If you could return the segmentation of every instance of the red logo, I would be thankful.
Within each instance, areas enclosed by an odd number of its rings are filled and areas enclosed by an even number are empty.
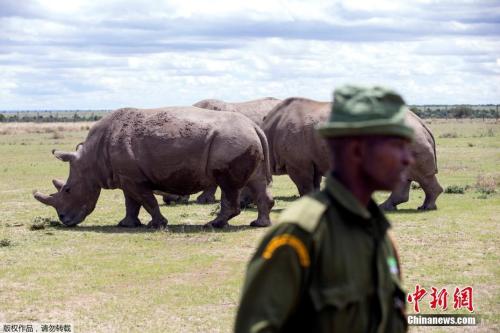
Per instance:
[[[453,297],[454,301],[454,309],[467,308],[470,312],[474,312],[473,305],[473,291],[472,287],[466,287],[460,290],[458,287],[455,290]]]
[[[416,313],[419,313],[420,312],[419,305],[419,301],[424,297],[427,292],[426,290],[422,288],[421,290],[420,285],[417,284],[415,288],[415,292],[412,294],[408,294],[408,295],[407,299],[409,303],[414,303],[414,309]]]
[[[441,289],[438,294],[438,289],[434,287],[431,287],[432,291],[431,294],[432,300],[430,301],[430,305],[431,309],[435,309],[438,307],[442,308],[444,310],[448,309],[447,308],[447,303],[448,293],[446,289],[446,288]]]
[[[473,300],[473,288],[468,286],[461,289],[456,287],[453,294],[453,309],[458,309],[465,308],[474,313]],[[431,287],[431,291],[430,295],[431,299],[429,302],[430,308],[434,310],[438,308],[446,311],[448,307],[448,298],[449,294],[446,288],[439,289],[435,287]],[[427,291],[418,284],[416,284],[414,293],[408,293],[407,298],[408,302],[414,305],[414,312],[419,314],[420,310],[419,302],[427,295]]]

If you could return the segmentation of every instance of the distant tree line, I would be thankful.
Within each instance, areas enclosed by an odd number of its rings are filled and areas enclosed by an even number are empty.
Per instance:
[[[500,115],[499,105],[414,105],[409,108],[415,113],[422,118],[434,118],[457,119],[473,118],[486,119],[498,119]],[[0,122],[36,122],[40,123],[61,122],[83,122],[87,121],[92,122],[101,119],[109,110],[89,111],[80,111],[62,111],[58,112],[46,111],[41,112],[31,111],[7,112],[0,113]]]
[[[485,105],[475,106],[460,105],[448,106],[444,105],[442,106],[411,106],[410,109],[421,118],[434,118],[457,119],[471,118],[488,119],[498,119],[500,115],[499,105],[491,105],[483,106]]]
[[[66,111],[60,113],[44,112],[20,111],[22,112],[12,112],[0,113],[0,122],[35,122],[40,123],[63,122],[83,122],[87,121],[91,122],[99,120],[103,117],[104,113],[97,114],[93,112],[70,112]]]

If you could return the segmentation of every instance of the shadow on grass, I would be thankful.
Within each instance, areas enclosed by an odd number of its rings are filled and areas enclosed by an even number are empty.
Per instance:
[[[400,209],[392,211],[384,211],[384,213],[389,215],[397,213],[404,214],[419,214],[429,212],[433,210],[422,210],[406,208],[404,209]]]
[[[190,200],[186,203],[175,203],[175,202],[167,204],[160,200],[158,200],[158,204],[163,207],[167,207],[184,206],[198,205],[207,206],[215,204],[220,204],[220,200],[218,199],[216,199],[214,203],[198,203],[195,198],[194,200]]]
[[[252,212],[258,213],[258,210],[256,206],[254,205],[250,205],[252,206],[246,206],[248,207],[241,208],[241,212]],[[278,213],[284,210],[284,208],[272,208],[271,211],[272,212]]]
[[[161,207],[165,207],[186,206],[197,205],[208,206],[216,204],[220,204],[220,200],[216,199],[215,203],[197,203],[196,200],[189,200],[188,203],[174,203],[166,204],[163,202],[158,202]],[[293,202],[301,198],[297,195],[292,195],[290,196],[276,196],[272,198],[276,201],[289,202]],[[241,207],[242,210],[247,209],[245,210],[256,211],[256,206],[252,202],[249,206],[245,207]],[[274,208],[273,211],[277,211]]]
[[[176,224],[168,225],[166,229],[152,229],[148,228],[144,225],[136,228],[129,228],[107,225],[98,226],[94,225],[88,226],[84,225],[80,225],[73,227],[67,227],[62,225],[52,226],[47,228],[44,230],[51,229],[62,230],[72,232],[93,232],[98,233],[121,234],[141,234],[162,232],[169,233],[222,233],[237,232],[246,230],[257,229],[248,225],[229,225],[221,229],[218,229],[201,225]]]
[[[289,196],[275,196],[274,199],[278,201],[291,202],[298,200],[300,197],[297,195],[293,195]]]

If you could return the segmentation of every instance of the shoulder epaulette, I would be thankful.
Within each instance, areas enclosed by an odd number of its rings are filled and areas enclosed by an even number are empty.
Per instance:
[[[323,214],[326,210],[327,206],[324,202],[320,201],[316,198],[309,196],[304,196],[295,202],[289,207],[282,212],[278,219],[278,223],[292,223],[297,225],[308,232],[313,232],[316,228]]]

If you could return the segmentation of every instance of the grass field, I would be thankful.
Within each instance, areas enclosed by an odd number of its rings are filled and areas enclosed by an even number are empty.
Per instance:
[[[13,124],[0,124],[0,322],[34,322],[73,323],[77,332],[227,332],[231,330],[246,264],[265,230],[247,228],[248,223],[257,216],[254,209],[248,209],[231,221],[232,226],[222,231],[205,231],[200,227],[211,218],[218,205],[180,205],[160,208],[170,224],[168,231],[154,231],[146,229],[126,230],[114,227],[124,215],[124,201],[120,190],[103,191],[94,213],[76,228],[64,228],[58,223],[55,210],[34,200],[31,193],[34,188],[52,194],[51,178],[67,178],[68,165],[53,158],[50,151],[54,148],[71,150],[86,137],[89,123],[81,124],[59,124],[48,131],[33,124],[8,129]],[[416,209],[423,199],[423,192],[416,186],[411,192],[409,202],[400,206],[400,211],[389,214],[402,259],[405,287],[412,292],[418,283],[429,291],[431,287],[446,288],[451,295],[455,286],[474,288],[473,306],[483,322],[473,330],[487,332],[500,330],[500,263],[499,259],[500,221],[500,124],[492,122],[432,120],[430,124],[437,141],[439,172],[438,177],[443,187],[454,193],[443,193],[438,200],[438,211],[420,213]],[[272,191],[277,201],[270,218],[274,218],[296,198],[296,190],[287,176],[275,177]],[[411,331],[456,332],[471,329],[414,327]],[[428,298],[421,305],[422,313],[439,313],[443,312],[429,309]],[[452,294],[446,314],[467,313],[454,310]],[[141,221],[147,222],[149,217],[141,210]],[[381,200],[388,194],[377,194],[377,199]]]

